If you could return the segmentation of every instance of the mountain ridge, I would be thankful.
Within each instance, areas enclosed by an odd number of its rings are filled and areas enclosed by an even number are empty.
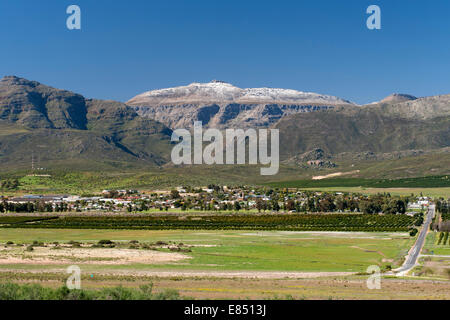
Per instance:
[[[399,93],[394,93],[390,95],[381,100],[380,103],[397,103],[414,100],[417,100],[418,98],[412,95]]]

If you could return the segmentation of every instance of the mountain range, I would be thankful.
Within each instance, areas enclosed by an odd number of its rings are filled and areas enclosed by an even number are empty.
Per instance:
[[[378,102],[362,106],[340,98],[332,96],[286,89],[259,88],[242,89],[221,81],[213,81],[209,83],[193,83],[186,86],[150,91],[140,94],[124,103],[86,98],[73,92],[53,88],[42,84],[13,76],[7,76],[0,80],[0,158],[3,168],[29,166],[30,160],[34,155],[47,166],[56,165],[64,166],[69,163],[80,168],[112,168],[159,167],[170,164],[171,134],[173,129],[191,127],[194,121],[202,121],[205,127],[228,128],[276,128],[280,130],[280,149],[282,161],[289,166],[304,166],[308,161],[321,159],[333,164],[340,161],[382,161],[391,158],[413,157],[425,154],[439,154],[443,161],[449,161],[449,152],[441,152],[450,148],[450,95],[419,98],[404,94],[394,94]]]

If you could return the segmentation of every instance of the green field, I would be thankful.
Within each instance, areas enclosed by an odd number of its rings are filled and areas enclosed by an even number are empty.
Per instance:
[[[415,196],[421,195],[434,198],[450,198],[450,188],[443,188],[445,187],[437,188],[379,188],[357,187],[317,187],[315,188],[303,188],[303,190],[315,191],[330,192],[338,192],[359,193],[363,194],[368,195],[383,193],[389,193],[393,196],[409,196],[412,194],[417,195]]]
[[[200,270],[223,271],[229,270],[268,271],[318,271],[365,272],[368,266],[376,264],[382,266],[388,265],[398,266],[414,240],[406,234],[398,233],[347,233],[287,232],[223,231],[170,231],[114,230],[26,229],[2,229],[0,233],[0,242],[30,243],[36,241],[49,243],[54,241],[65,242],[72,240],[93,243],[102,239],[108,239],[116,241],[128,241],[132,239],[142,242],[151,242],[162,241],[192,245],[192,252],[186,253],[191,259],[165,264],[135,264],[124,266],[89,265],[89,270],[108,270],[119,269],[146,270],[156,269],[175,270]],[[37,268],[45,266],[17,264],[15,265],[2,265],[2,268],[12,268],[22,269]]]
[[[450,257],[450,244],[442,244],[438,245],[439,232],[430,232],[427,236],[425,244],[423,253],[426,254],[442,255],[446,255]]]
[[[301,180],[283,181],[268,183],[268,185],[275,187],[304,188],[316,188],[339,187],[356,187],[379,188],[450,188],[450,177],[447,175],[443,176],[431,176],[414,178],[394,179],[374,179],[352,178],[337,178],[317,180]]]

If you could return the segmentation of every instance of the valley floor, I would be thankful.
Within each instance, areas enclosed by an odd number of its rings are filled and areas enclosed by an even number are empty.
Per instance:
[[[0,265],[9,259],[15,263],[18,269],[28,269],[33,266],[40,267],[70,264],[86,264],[96,269],[165,270],[256,271],[313,272],[365,272],[368,266],[376,264],[385,267],[389,265],[393,268],[401,264],[414,239],[406,233],[325,232],[248,231],[164,230],[166,231],[128,230],[50,229],[1,229],[0,242],[4,244],[0,251]],[[107,239],[116,242],[115,248],[102,248],[90,247],[99,241]],[[35,246],[32,252],[27,251],[27,246],[33,243],[41,243],[46,246]],[[130,249],[130,240],[139,241],[141,247]],[[54,250],[54,242],[59,242],[59,250]],[[147,244],[152,250],[143,249]],[[7,240],[15,244],[6,245]],[[82,245],[74,245],[75,240]],[[164,254],[169,255],[167,259],[163,258]],[[152,264],[152,254],[155,260]]]
[[[0,229],[0,282],[35,283],[53,287],[60,287],[69,276],[66,272],[68,266],[77,265],[82,269],[82,288],[97,288],[118,286],[136,287],[152,282],[155,290],[176,289],[182,296],[211,299],[330,299],[450,299],[450,283],[446,278],[434,279],[423,277],[403,278],[383,277],[381,290],[368,290],[366,283],[368,277],[365,273],[369,266],[377,265],[386,270],[399,266],[414,241],[407,233],[331,232],[230,231],[190,231],[174,230],[160,231],[138,230]],[[113,240],[114,247],[98,247],[98,240]],[[34,241],[33,251],[28,249]]]

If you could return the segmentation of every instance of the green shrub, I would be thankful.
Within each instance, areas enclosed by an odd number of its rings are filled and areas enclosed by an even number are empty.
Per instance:
[[[109,245],[114,244],[114,242],[110,240],[102,240],[98,241],[98,244],[101,245]]]
[[[182,299],[176,290],[166,290],[159,293],[153,293],[153,285],[151,284],[141,286],[139,289],[131,288],[125,288],[121,286],[112,288],[105,288],[98,290],[70,290],[65,286],[57,289],[47,288],[37,284],[29,285],[22,285],[11,283],[0,283],[0,300],[177,300]]]

